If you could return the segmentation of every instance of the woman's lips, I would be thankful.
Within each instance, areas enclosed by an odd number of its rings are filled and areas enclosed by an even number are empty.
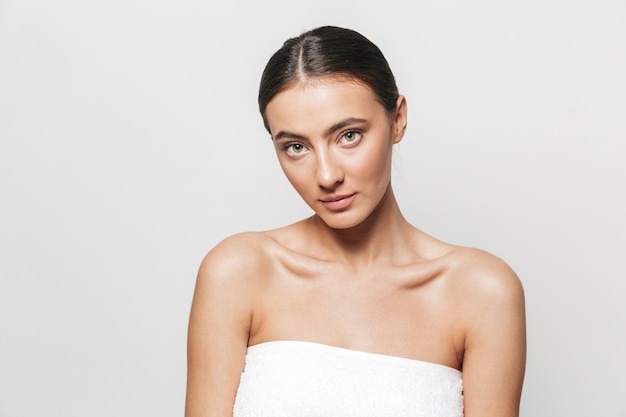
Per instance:
[[[328,209],[333,211],[342,210],[348,207],[352,202],[354,198],[355,194],[349,195],[343,195],[333,196],[320,200],[324,206]]]

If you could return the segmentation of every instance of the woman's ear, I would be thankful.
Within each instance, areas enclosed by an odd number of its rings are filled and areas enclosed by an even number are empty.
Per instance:
[[[397,100],[396,109],[393,122],[393,144],[399,143],[402,139],[406,130],[407,122],[407,103],[406,99],[403,95],[399,95]]]

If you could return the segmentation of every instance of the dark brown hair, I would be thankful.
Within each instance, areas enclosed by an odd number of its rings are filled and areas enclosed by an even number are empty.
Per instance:
[[[294,82],[320,76],[342,76],[367,85],[387,111],[391,113],[396,109],[396,104],[399,93],[394,76],[387,61],[378,47],[364,36],[353,30],[332,26],[322,26],[303,33],[299,36],[288,39],[279,50],[275,52],[268,62],[263,72],[260,84],[258,99],[259,108],[267,131],[269,129],[265,114],[266,107],[273,97]]]

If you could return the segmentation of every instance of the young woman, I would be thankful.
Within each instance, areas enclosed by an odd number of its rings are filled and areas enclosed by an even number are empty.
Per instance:
[[[392,72],[380,50],[366,38],[351,30],[329,26],[317,28],[289,40],[272,56],[263,73],[259,95],[260,111],[286,177],[313,211],[312,217],[276,230],[239,234],[225,239],[208,253],[199,270],[189,324],[186,417],[341,416],[518,417],[525,364],[525,321],[523,289],[518,278],[505,262],[484,251],[444,243],[411,226],[401,213],[391,186],[392,147],[403,139],[407,123],[407,101],[398,91]]]

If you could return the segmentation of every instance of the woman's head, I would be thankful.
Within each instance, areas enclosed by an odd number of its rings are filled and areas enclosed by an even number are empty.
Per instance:
[[[364,84],[370,88],[377,99],[389,113],[395,111],[399,94],[395,79],[387,61],[378,47],[362,35],[352,30],[331,26],[322,26],[287,40],[283,45],[270,59],[264,70],[261,80],[258,99],[259,107],[265,126],[269,130],[266,115],[267,104],[280,92],[297,82],[306,83],[317,77],[341,77]]]

